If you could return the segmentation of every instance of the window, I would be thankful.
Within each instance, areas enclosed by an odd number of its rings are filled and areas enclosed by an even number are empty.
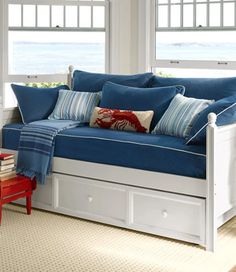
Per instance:
[[[66,75],[69,65],[73,65],[77,69],[98,72],[104,72],[109,70],[109,1],[101,0],[60,0],[56,1],[52,0],[6,0],[4,8],[5,33],[4,52],[6,52],[4,62],[4,78],[6,83],[15,82],[21,82],[25,83],[34,82],[62,82],[66,80]],[[6,98],[10,92],[7,91]]]
[[[156,0],[152,2],[155,5],[152,26],[152,35],[154,38],[152,44],[152,66],[156,67],[171,68],[190,68],[213,69],[219,69],[223,70],[232,69],[236,69],[236,15],[235,17],[236,6],[235,1],[229,0]]]

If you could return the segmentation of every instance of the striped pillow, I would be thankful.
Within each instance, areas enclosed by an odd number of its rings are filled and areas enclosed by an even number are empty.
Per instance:
[[[58,99],[55,107],[52,113],[48,118],[48,119],[53,120],[53,119],[60,120],[69,120],[80,121],[85,123],[89,123],[91,115],[94,109],[98,104],[100,100],[100,93],[84,92],[77,92],[65,90],[60,90],[59,93]]]
[[[193,123],[195,119],[199,114],[203,110],[215,101],[211,100],[208,100],[191,98],[185,97],[181,94],[177,94],[171,102],[168,108],[154,129],[152,133],[155,134],[163,134],[180,137],[186,138],[189,134]]]

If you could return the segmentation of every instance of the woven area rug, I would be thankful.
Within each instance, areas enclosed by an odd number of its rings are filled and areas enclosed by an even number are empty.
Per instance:
[[[230,221],[219,230],[219,234],[217,250],[214,254],[205,251],[201,247],[194,245],[173,240],[122,229],[65,216],[42,211],[34,209],[29,217],[25,213],[25,208],[13,205],[5,205],[3,209],[3,216],[2,225],[0,228],[0,271],[3,272],[45,272],[47,271],[64,272],[80,271],[85,272],[89,271],[94,272],[134,272],[142,271],[147,272],[151,271],[180,272],[229,272],[236,264],[236,218]]]

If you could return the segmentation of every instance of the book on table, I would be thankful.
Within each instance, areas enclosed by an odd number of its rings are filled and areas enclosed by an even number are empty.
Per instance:
[[[6,173],[2,175],[0,175],[0,181],[3,181],[8,180],[12,178],[16,177],[16,172],[14,169],[13,171]]]
[[[9,159],[14,158],[15,155],[14,154],[4,153],[0,153],[0,160],[5,160]]]
[[[0,166],[2,166],[10,164],[14,164],[14,158],[10,158],[12,159],[0,160]]]
[[[6,170],[15,168],[14,167],[14,163],[11,164],[0,166],[0,172]]]
[[[14,164],[15,160],[14,157],[16,156],[13,154],[4,153],[0,154],[0,181],[8,180],[9,179],[16,177],[15,162]]]

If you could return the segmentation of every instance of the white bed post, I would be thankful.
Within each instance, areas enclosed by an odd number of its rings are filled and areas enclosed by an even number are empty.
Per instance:
[[[216,179],[215,172],[216,174],[215,163],[215,156],[217,132],[217,128],[216,124],[217,116],[213,112],[208,115],[207,138],[207,174],[206,172],[207,178],[207,188],[206,211],[206,250],[214,252],[215,248],[217,234],[216,201]]]
[[[72,65],[70,65],[68,69],[69,71],[67,77],[67,85],[68,85],[71,90],[72,88],[73,81],[72,83],[73,79],[73,74],[74,66]]]

